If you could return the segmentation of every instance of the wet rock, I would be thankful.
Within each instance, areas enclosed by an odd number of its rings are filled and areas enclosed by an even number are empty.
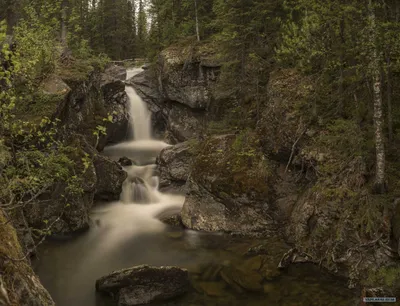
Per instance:
[[[177,215],[173,215],[168,217],[161,218],[160,221],[162,221],[164,223],[174,227],[184,228],[181,218],[181,217],[178,213]]]
[[[127,269],[116,271],[108,275],[101,278],[96,281],[96,290],[100,292],[104,292],[112,295],[118,299],[118,305],[123,306],[147,304],[159,301],[165,301],[182,295],[188,291],[190,284],[187,270],[176,267],[155,267],[146,265],[142,265]]]
[[[97,181],[96,186],[95,199],[102,200],[110,201],[114,200],[118,200],[122,191],[122,187],[123,183],[127,177],[127,174],[118,163],[111,160],[106,157],[100,155],[96,155],[94,159],[94,166],[96,171]]]
[[[189,176],[191,163],[193,156],[193,150],[194,142],[185,142],[169,147],[162,150],[157,158],[156,162],[160,175],[160,190],[177,191],[184,191],[186,182]]]
[[[123,66],[115,65],[110,65],[110,66],[106,68],[105,73],[119,80],[125,81],[124,80],[126,79],[127,75],[127,70]]]
[[[118,163],[122,166],[130,166],[134,165],[133,161],[127,157],[121,157],[118,161]]]

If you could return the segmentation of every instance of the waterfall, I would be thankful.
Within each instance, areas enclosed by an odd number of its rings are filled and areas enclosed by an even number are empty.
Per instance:
[[[162,149],[168,146],[165,142],[159,141],[152,137],[151,119],[151,114],[148,110],[146,104],[135,91],[133,87],[126,86],[125,90],[128,96],[129,120],[129,136],[127,141],[111,146],[105,148],[104,153],[115,159],[125,156],[130,158],[134,161],[135,165],[123,167],[127,174],[127,178],[123,185],[120,201],[126,204],[154,204],[167,205],[169,210],[171,207],[180,208],[183,204],[184,198],[160,193],[158,190],[159,181],[158,177],[154,176],[155,161],[156,157]],[[127,79],[142,71],[142,69],[135,68],[127,71]]]
[[[132,87],[126,86],[126,92],[128,97],[129,105],[129,112],[130,124],[131,130],[129,134],[132,139],[136,141],[151,140],[151,117],[146,105],[138,95]]]

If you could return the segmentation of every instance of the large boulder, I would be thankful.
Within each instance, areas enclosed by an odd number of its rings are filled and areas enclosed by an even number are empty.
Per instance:
[[[127,173],[122,169],[121,165],[114,161],[113,161],[106,157],[100,155],[96,155],[93,162],[95,168],[97,179],[95,197],[95,199],[100,200],[112,201],[113,200],[118,200],[122,191],[122,185],[127,177]]]
[[[198,230],[235,232],[245,234],[265,233],[276,228],[272,217],[274,192],[272,185],[274,179],[272,174],[273,168],[259,151],[253,148],[251,143],[255,140],[254,135],[226,135],[209,137],[200,148],[194,160],[190,177],[188,182],[186,199],[181,214],[183,223],[186,227]]]
[[[1,273],[0,278],[0,303],[3,305],[40,306],[51,306],[55,304],[47,291],[40,282],[39,279],[30,266],[18,240],[16,231],[0,209],[0,269]]]
[[[196,142],[192,141],[187,141],[164,149],[161,151],[156,161],[160,175],[159,174],[160,180],[160,190],[165,190],[184,191],[187,180],[190,174],[191,168],[191,164],[194,154]]]
[[[96,281],[96,291],[108,293],[117,298],[119,306],[139,305],[168,300],[172,298],[180,296],[188,291],[190,284],[189,278],[187,270],[176,267],[156,267],[143,265],[113,272],[110,275],[104,276]]]

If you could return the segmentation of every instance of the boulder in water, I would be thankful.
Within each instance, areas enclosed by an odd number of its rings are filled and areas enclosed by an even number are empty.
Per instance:
[[[189,176],[190,172],[191,162],[193,158],[193,149],[194,145],[195,145],[193,141],[189,141],[182,143],[163,149],[160,154],[156,161],[160,175],[160,190],[177,191],[184,191],[186,182]]]
[[[118,200],[122,191],[122,185],[126,178],[127,174],[118,163],[111,160],[106,157],[100,155],[96,155],[94,159],[94,166],[96,170],[96,174],[97,178],[95,198],[101,200]]]
[[[130,166],[134,165],[134,162],[130,159],[129,158],[124,156],[125,157],[121,157],[118,161],[118,163],[122,166]]]
[[[188,291],[190,283],[187,269],[169,266],[158,267],[142,265],[113,272],[111,274],[102,277],[96,281],[96,290],[100,292],[104,292],[116,297],[120,306],[125,306],[147,304],[158,301],[164,301],[182,295]]]

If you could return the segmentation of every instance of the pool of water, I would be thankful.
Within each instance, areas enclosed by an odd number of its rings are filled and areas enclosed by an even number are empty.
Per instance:
[[[156,219],[147,219],[140,215],[146,205],[125,205],[118,203],[109,203],[93,213],[94,224],[89,231],[69,241],[48,241],[40,249],[40,256],[34,263],[35,269],[44,285],[49,291],[58,306],[103,306],[114,305],[109,299],[95,292],[95,280],[115,270],[142,264],[157,265],[174,265],[189,269],[193,290],[180,299],[159,305],[278,305],[358,305],[358,292],[348,290],[344,282],[321,271],[314,265],[295,265],[283,271],[277,269],[280,257],[290,248],[277,238],[257,240],[235,237],[229,235],[204,233],[180,229],[165,225]]]

